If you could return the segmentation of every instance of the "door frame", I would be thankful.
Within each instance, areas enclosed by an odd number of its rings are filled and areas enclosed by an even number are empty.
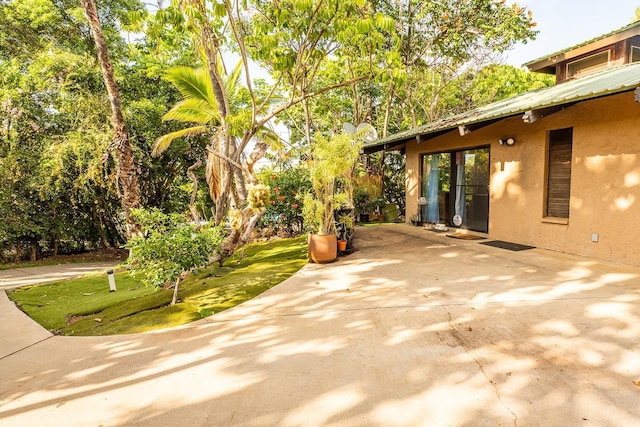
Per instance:
[[[425,184],[425,157],[431,155],[441,155],[446,154],[450,156],[449,173],[449,187],[450,189],[447,203],[450,208],[449,213],[446,218],[441,218],[441,222],[450,227],[460,228],[487,233],[489,224],[490,202],[491,160],[491,145],[480,145],[478,146],[465,147],[457,149],[438,151],[420,153],[420,196],[424,196],[426,191]],[[487,195],[488,195],[486,217],[486,230],[479,230],[470,228],[464,225],[456,226],[453,223],[454,209],[457,190],[457,170],[455,161],[456,153],[462,153],[473,150],[487,150],[488,156],[487,166],[488,170]]]

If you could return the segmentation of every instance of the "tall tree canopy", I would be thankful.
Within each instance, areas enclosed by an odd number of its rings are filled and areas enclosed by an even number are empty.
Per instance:
[[[111,146],[118,154],[117,159],[117,169],[118,183],[122,192],[121,198],[122,206],[125,216],[127,237],[131,237],[137,228],[131,213],[132,209],[139,207],[140,200],[138,180],[136,169],[134,162],[133,152],[122,109],[120,90],[116,84],[114,72],[96,5],[94,0],[80,0],[90,26],[97,53],[98,59],[102,72],[103,80],[107,91],[111,109],[111,124],[113,135],[113,140]]]
[[[116,182],[116,168],[108,147],[113,134],[105,118],[110,115],[108,99],[87,22],[78,3],[46,0],[11,0],[0,4],[0,132],[0,210],[5,220],[0,225],[0,258],[12,252],[19,257],[30,244],[32,258],[45,246],[55,251],[61,242],[67,250],[90,241],[107,246],[122,244],[123,229]],[[165,50],[171,53],[161,67],[153,60],[154,40],[139,38],[128,45],[121,28],[131,25],[130,13],[145,14],[139,1],[113,0],[97,4],[104,35],[113,59],[114,75],[122,90],[124,116],[129,123],[131,139],[136,157],[135,167],[142,178],[142,204],[180,211],[187,206],[189,192],[181,187],[185,181],[184,175],[194,156],[192,150],[184,150],[184,143],[175,147],[176,154],[166,159],[151,159],[151,144],[157,136],[172,129],[172,125],[160,123],[167,105],[177,100],[178,94],[169,83],[159,78],[161,71],[180,61],[189,62],[193,59],[188,42]]]

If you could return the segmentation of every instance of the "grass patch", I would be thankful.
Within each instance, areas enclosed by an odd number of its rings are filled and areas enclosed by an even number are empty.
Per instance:
[[[379,226],[385,224],[404,224],[404,221],[395,220],[393,221],[377,221],[363,222],[359,222],[358,221],[357,226],[368,227],[372,227]]]
[[[298,271],[307,261],[306,235],[301,237],[247,245],[226,262],[223,267],[212,266],[192,274],[181,283],[179,293],[180,302],[173,306],[169,305],[173,291],[145,286],[140,278],[125,272],[115,274],[118,291],[110,293],[107,279],[104,275],[20,288],[7,292],[9,298],[19,305],[26,313],[45,328],[63,335],[105,335],[134,333],[181,325],[227,309],[248,300],[278,284]]]

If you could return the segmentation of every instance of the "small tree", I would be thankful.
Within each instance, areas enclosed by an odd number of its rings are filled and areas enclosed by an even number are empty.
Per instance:
[[[128,262],[134,273],[141,273],[148,284],[158,287],[168,282],[175,282],[175,286],[171,305],[177,302],[179,283],[191,270],[207,265],[211,256],[220,250],[223,239],[220,227],[206,226],[199,228],[193,224],[187,222],[183,216],[176,214],[167,215],[156,209],[149,210],[135,209],[131,211],[136,221],[142,225],[143,233],[131,238],[128,247],[132,250]]]
[[[334,210],[344,205],[353,203],[352,187],[351,182],[354,167],[362,145],[362,135],[340,134],[332,138],[327,138],[321,135],[315,137],[314,142],[311,146],[311,153],[309,162],[313,194],[307,194],[304,199],[303,213],[305,220],[305,225],[315,233],[322,235],[335,234],[335,227]]]

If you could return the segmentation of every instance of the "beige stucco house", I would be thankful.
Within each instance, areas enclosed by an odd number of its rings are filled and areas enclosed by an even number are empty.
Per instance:
[[[640,266],[640,21],[619,30],[526,64],[532,71],[556,74],[556,86],[527,93],[384,138],[366,146],[365,152],[403,149],[406,153],[406,222],[414,215],[426,223],[437,223],[472,231],[494,239]]]

